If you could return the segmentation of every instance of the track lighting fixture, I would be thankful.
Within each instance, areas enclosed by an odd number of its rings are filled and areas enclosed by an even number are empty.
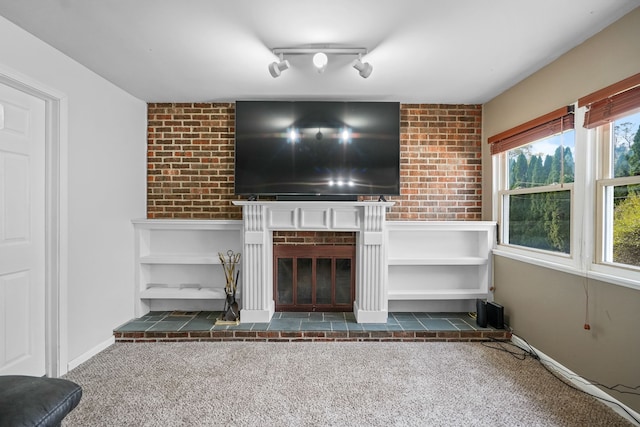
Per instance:
[[[362,60],[362,55],[358,55],[358,59],[355,60],[352,67],[359,71],[359,75],[364,78],[368,78],[371,74],[373,68],[371,64],[367,62],[363,63]]]
[[[371,75],[373,68],[371,64],[367,62],[362,63],[362,56],[367,54],[367,48],[333,48],[325,46],[317,46],[305,48],[276,48],[271,51],[280,58],[280,62],[274,62],[269,65],[269,69],[270,73],[274,78],[280,76],[281,72],[289,68],[289,62],[284,59],[284,55],[313,55],[313,63],[317,71],[321,73],[325,70],[328,64],[328,55],[357,55],[357,59],[354,61],[353,66],[359,73],[360,77],[367,78]]]
[[[289,68],[289,62],[283,58],[283,54],[282,53],[278,56],[280,57],[280,61],[278,62],[274,62],[269,65],[269,71],[271,75],[275,78],[280,76],[282,71],[283,71]]]

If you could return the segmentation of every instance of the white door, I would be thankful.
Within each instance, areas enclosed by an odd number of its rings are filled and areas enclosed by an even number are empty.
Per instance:
[[[42,376],[45,372],[45,199],[45,105],[44,101],[7,86],[0,84],[0,374],[18,374]]]

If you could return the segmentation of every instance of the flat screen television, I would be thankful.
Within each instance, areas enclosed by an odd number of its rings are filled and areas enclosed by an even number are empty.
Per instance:
[[[343,196],[355,198],[360,195],[373,195],[377,196],[398,195],[400,191],[400,104],[396,102],[259,101],[237,101],[235,115],[235,194],[250,196],[266,195],[288,197],[320,197],[329,198]]]

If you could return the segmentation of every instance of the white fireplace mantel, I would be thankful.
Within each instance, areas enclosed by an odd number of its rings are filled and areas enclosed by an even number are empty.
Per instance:
[[[273,291],[273,231],[283,230],[320,231],[343,231],[356,233],[356,288],[354,306],[354,313],[358,323],[386,323],[388,315],[388,297],[387,286],[388,276],[387,251],[385,227],[387,210],[395,202],[327,202],[297,201],[293,202],[273,201],[235,201],[235,205],[243,206],[243,301],[241,313],[241,322],[246,323],[269,322],[274,313],[275,305]]]

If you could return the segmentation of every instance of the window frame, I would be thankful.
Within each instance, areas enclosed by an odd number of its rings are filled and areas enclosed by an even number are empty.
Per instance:
[[[608,185],[616,178],[603,178],[603,168],[609,167],[611,150],[606,150],[602,143],[602,127],[587,129],[583,127],[585,112],[587,108],[583,106],[575,109],[575,170],[572,199],[571,256],[512,245],[505,244],[502,213],[504,189],[508,182],[508,166],[506,158],[506,152],[492,155],[493,178],[493,217],[498,224],[498,243],[493,253],[500,256],[567,273],[602,281],[611,285],[640,290],[640,275],[637,269],[620,264],[599,262],[598,256],[602,248],[602,225],[604,208],[602,204],[602,187]],[[622,177],[620,182],[627,183],[636,177]]]
[[[614,187],[626,185],[640,184],[640,176],[613,177],[612,155],[615,148],[613,144],[613,127],[615,122],[611,121],[590,130],[595,140],[597,156],[595,179],[595,189],[596,195],[595,200],[596,218],[594,226],[594,236],[595,244],[593,261],[590,266],[590,270],[612,276],[617,276],[623,279],[632,279],[639,280],[640,266],[619,263],[613,262],[613,199],[610,193]],[[630,111],[629,115],[634,114]]]
[[[491,156],[492,160],[494,183],[493,187],[494,203],[494,218],[498,225],[498,241],[494,253],[504,256],[569,272],[574,272],[579,266],[579,256],[582,252],[578,238],[581,234],[580,230],[582,226],[583,218],[576,218],[575,212],[580,212],[579,207],[583,205],[582,196],[580,198],[582,177],[584,176],[583,155],[578,143],[579,135],[583,133],[583,129],[577,126],[573,126],[574,134],[574,158],[575,166],[573,183],[555,184],[509,190],[509,171],[508,150],[501,150]],[[508,243],[509,219],[508,204],[504,199],[514,194],[528,194],[552,192],[570,191],[570,249],[569,253],[558,252],[517,245]],[[556,110],[541,117],[557,116],[560,111],[573,112],[573,120],[576,124],[581,123],[583,111],[579,114],[570,106]],[[519,146],[524,146],[552,135],[547,135]],[[525,125],[521,125],[513,129],[524,129]],[[526,123],[534,123],[541,118],[538,118]],[[491,137],[489,141],[494,141],[499,138]]]
[[[546,254],[546,256],[565,258],[569,259],[573,258],[574,248],[573,239],[574,233],[573,229],[574,217],[574,183],[557,184],[528,188],[522,188],[511,190],[498,190],[499,200],[499,207],[502,219],[499,223],[501,224],[500,230],[499,245],[510,248],[516,248],[523,251],[531,251],[540,254]],[[555,192],[568,191],[570,195],[571,204],[570,213],[570,239],[571,241],[569,253],[560,252],[547,250],[519,245],[508,242],[509,230],[509,197],[513,195],[530,194],[541,194]]]

